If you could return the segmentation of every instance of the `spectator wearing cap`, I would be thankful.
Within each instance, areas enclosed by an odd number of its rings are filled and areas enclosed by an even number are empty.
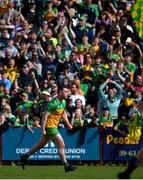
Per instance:
[[[32,110],[33,114],[33,118],[34,122],[36,121],[40,122],[37,124],[41,124],[42,117],[44,112],[47,108],[47,104],[51,99],[51,93],[50,95],[49,91],[45,90],[41,92],[41,96],[38,101],[36,101],[33,105]]]
[[[99,13],[99,4],[96,3],[92,0],[84,0],[82,4],[82,6],[81,13],[84,14],[88,14],[88,17],[87,22],[91,24],[92,25],[94,25],[97,19],[98,19]]]
[[[109,79],[107,79],[104,83],[100,85],[99,90],[99,97],[98,110],[97,114],[100,114],[101,112],[102,107],[106,105],[107,107],[108,105],[109,109],[111,116],[115,119],[119,118],[118,117],[118,108],[120,104],[121,98],[122,89],[120,85],[114,81]],[[105,86],[106,88],[108,84],[108,88],[109,89],[105,90]]]
[[[110,111],[108,107],[109,106],[105,106],[102,108],[102,112],[100,116],[99,117],[99,125],[105,127],[113,127],[113,121],[112,117],[110,113]]]
[[[73,30],[75,34],[76,38],[76,42],[78,45],[81,41],[82,43],[82,37],[86,34],[88,36],[89,40],[89,42],[92,42],[93,36],[91,35],[92,29],[88,23],[87,25],[86,19],[87,21],[87,17],[84,15],[82,15],[81,17],[80,15],[79,22],[77,25],[78,26],[73,27]]]

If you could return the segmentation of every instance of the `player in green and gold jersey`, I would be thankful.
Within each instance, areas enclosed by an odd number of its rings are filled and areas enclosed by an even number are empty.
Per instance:
[[[58,130],[58,125],[61,118],[63,119],[67,127],[67,128],[72,129],[72,127],[68,120],[66,112],[65,113],[66,103],[65,98],[67,98],[68,94],[68,90],[67,88],[63,88],[58,90],[58,96],[54,98],[49,102],[48,103],[47,109],[44,113],[42,120],[42,126],[41,124],[42,130],[42,135],[40,141],[30,149],[27,153],[20,156],[22,167],[24,169],[25,169],[25,165],[24,167],[26,161],[29,157],[31,155],[37,151],[45,146],[50,140],[54,142],[58,147],[59,151],[59,155],[63,164],[64,164],[65,172],[73,171],[78,167],[68,164],[68,163],[66,159],[65,152],[65,145],[63,139]]]

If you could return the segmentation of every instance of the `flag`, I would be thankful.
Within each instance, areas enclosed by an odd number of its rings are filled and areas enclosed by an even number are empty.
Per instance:
[[[143,39],[143,0],[136,0],[132,7],[131,11],[132,19],[133,17],[133,22],[135,22],[136,29],[138,33],[140,38]]]

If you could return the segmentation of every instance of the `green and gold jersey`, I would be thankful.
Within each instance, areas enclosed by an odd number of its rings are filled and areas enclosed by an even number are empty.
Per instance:
[[[66,106],[66,101],[64,100],[61,101],[57,98],[53,98],[48,104],[47,110],[48,114],[49,112],[50,114],[47,119],[46,126],[46,128],[50,128],[52,127],[57,128],[60,120],[65,110]]]

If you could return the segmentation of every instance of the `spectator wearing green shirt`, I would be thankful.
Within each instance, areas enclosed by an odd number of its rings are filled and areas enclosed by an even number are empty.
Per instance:
[[[74,111],[76,112],[73,112],[72,116],[71,125],[74,127],[82,127],[83,125],[82,112],[83,111],[79,108],[78,108]]]
[[[133,81],[134,75],[135,72],[137,68],[135,64],[131,62],[132,58],[132,54],[130,53],[126,53],[124,56],[124,60],[125,68],[124,68],[126,72],[130,75],[131,81]]]
[[[28,100],[28,94],[24,92],[22,94],[22,101],[18,104],[17,109],[17,114],[18,120],[17,118],[17,123],[23,126],[24,125],[28,126],[31,125],[32,125],[32,106],[33,102]]]
[[[104,62],[102,62],[102,59],[100,55],[96,55],[95,57],[94,55],[94,64],[93,65],[94,69],[94,73],[92,74],[94,74],[94,78],[98,80],[99,78],[100,80],[100,76],[103,75],[105,77],[107,77],[107,72],[108,72],[106,68],[105,67]]]
[[[119,119],[117,123],[115,124],[114,129],[114,130],[119,132],[121,134],[125,136],[127,135],[129,123],[131,123],[129,121],[126,113],[122,113],[121,118],[119,116]]]

